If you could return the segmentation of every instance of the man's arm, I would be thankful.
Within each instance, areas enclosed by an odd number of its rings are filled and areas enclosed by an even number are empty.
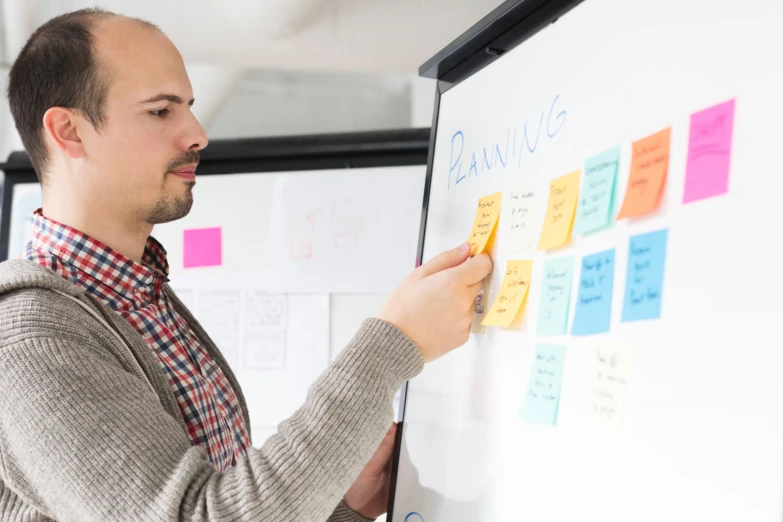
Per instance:
[[[177,422],[162,409],[157,398],[137,376],[129,373],[99,345],[59,338],[27,338],[0,348],[0,455],[2,479],[10,488],[23,493],[35,507],[54,518],[64,520],[215,520],[324,521],[330,516],[350,515],[337,504],[376,448],[391,422],[393,394],[403,381],[417,374],[424,364],[419,350],[400,330],[378,319],[368,320],[343,353],[311,387],[306,402],[261,449],[252,449],[227,472],[218,474],[201,449],[193,447]]]

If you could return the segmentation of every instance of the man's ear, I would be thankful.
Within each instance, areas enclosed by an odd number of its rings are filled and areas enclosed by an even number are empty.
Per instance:
[[[78,123],[78,115],[71,109],[60,107],[52,107],[45,112],[43,119],[43,123],[44,131],[57,148],[63,151],[70,157],[75,159],[85,156],[84,145],[79,134]]]

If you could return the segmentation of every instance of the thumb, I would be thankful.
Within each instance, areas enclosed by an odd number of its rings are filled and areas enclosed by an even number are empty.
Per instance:
[[[396,438],[397,426],[396,422],[392,424],[382,440],[376,452],[378,458],[383,461],[387,461],[391,456],[393,452]]]
[[[470,244],[465,242],[455,249],[448,250],[442,253],[420,266],[416,271],[420,279],[424,278],[439,272],[462,264],[470,255]]]

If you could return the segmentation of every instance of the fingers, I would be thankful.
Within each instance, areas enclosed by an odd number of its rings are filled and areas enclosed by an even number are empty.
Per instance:
[[[455,277],[463,284],[469,286],[482,282],[492,271],[493,267],[493,263],[490,257],[485,252],[469,259],[460,265],[454,268]]]
[[[421,279],[447,269],[461,265],[470,256],[470,247],[469,243],[465,242],[457,248],[445,251],[422,265],[415,271]]]

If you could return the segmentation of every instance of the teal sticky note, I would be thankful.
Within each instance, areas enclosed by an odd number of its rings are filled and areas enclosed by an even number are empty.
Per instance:
[[[572,335],[587,335],[607,332],[610,328],[615,258],[615,250],[613,249],[583,257],[576,306],[572,328]]]
[[[628,267],[622,315],[622,321],[625,322],[660,318],[668,229],[663,229],[658,231],[631,237],[629,241]]]
[[[542,335],[562,335],[566,333],[570,303],[573,274],[574,256],[545,261],[544,272],[540,302],[539,306],[538,333]]]
[[[608,227],[612,221],[613,205],[617,175],[619,170],[620,152],[620,146],[613,148],[586,160],[573,234],[580,235],[592,233]]]
[[[541,424],[556,425],[559,404],[565,352],[565,346],[537,344],[525,396],[518,417],[526,421]]]

